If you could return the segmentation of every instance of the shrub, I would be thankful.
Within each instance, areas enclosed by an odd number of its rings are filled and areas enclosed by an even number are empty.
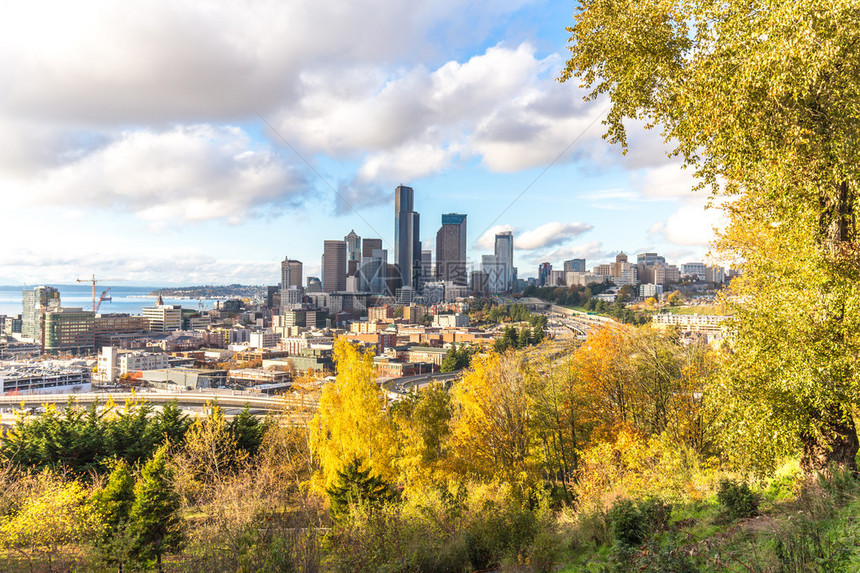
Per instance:
[[[668,522],[671,511],[670,505],[655,497],[650,497],[636,502],[632,500],[618,500],[608,512],[608,519],[613,540],[617,543],[628,546],[639,545],[649,537],[665,528]]]
[[[726,478],[720,480],[717,494],[717,498],[720,504],[724,507],[727,514],[733,518],[746,518],[756,515],[758,508],[758,499],[746,483]]]

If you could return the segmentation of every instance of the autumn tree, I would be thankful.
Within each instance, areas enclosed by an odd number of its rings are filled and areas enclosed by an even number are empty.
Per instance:
[[[67,555],[68,551],[77,547],[97,531],[99,524],[98,516],[89,503],[87,490],[80,481],[66,481],[45,470],[36,482],[36,488],[12,514],[0,518],[0,547],[15,552],[29,561],[32,569],[33,563],[47,563],[51,571],[56,561]]]
[[[397,428],[398,442],[398,454],[397,465],[401,480],[406,486],[414,484],[423,485],[441,482],[447,469],[446,465],[449,461],[452,408],[451,394],[440,385],[435,385],[423,391],[410,395],[394,404],[391,409],[392,416]]]
[[[495,478],[527,488],[536,482],[536,474],[531,452],[531,433],[529,429],[531,415],[529,391],[534,381],[534,373],[528,370],[522,362],[522,356],[510,351],[503,354],[476,355],[472,369],[454,387],[454,418],[452,424],[452,445],[459,463],[463,464],[463,471],[486,478]]]
[[[311,447],[321,466],[320,476],[323,487],[330,487],[344,464],[355,456],[361,459],[372,472],[389,483],[397,481],[393,462],[396,451],[395,429],[387,412],[387,399],[383,390],[377,383],[372,353],[361,351],[341,337],[335,341],[334,353],[337,369],[336,381],[324,387],[319,403],[318,411],[311,423]]]
[[[801,450],[802,466],[810,472],[834,462],[855,470],[858,441],[853,412],[857,405],[860,344],[860,246],[857,225],[859,165],[856,160],[860,135],[860,9],[850,0],[753,3],[736,0],[580,0],[570,32],[571,57],[560,79],[578,78],[593,100],[606,94],[611,104],[605,122],[609,139],[626,147],[628,119],[662,127],[664,138],[707,187],[722,194],[730,224],[717,245],[726,256],[743,265],[744,277],[732,285],[736,310],[733,357],[713,397],[728,441],[739,462],[765,471],[780,454]]]

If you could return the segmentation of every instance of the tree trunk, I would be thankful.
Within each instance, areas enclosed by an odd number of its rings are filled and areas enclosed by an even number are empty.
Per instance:
[[[157,572],[159,573],[163,573],[162,562],[162,557],[160,552],[156,554],[156,558]]]
[[[810,474],[817,472],[827,472],[832,464],[847,470],[856,475],[857,471],[856,457],[860,446],[854,421],[850,414],[844,416],[839,407],[823,413],[827,419],[823,421],[821,436],[816,436],[806,432],[802,434],[802,449],[801,466],[805,473]]]

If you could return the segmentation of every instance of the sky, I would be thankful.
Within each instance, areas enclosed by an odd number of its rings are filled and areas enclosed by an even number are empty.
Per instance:
[[[443,212],[467,213],[470,262],[491,252],[494,232],[513,230],[519,277],[536,276],[538,263],[586,257],[588,266],[612,260],[617,253],[659,252],[676,264],[703,260],[722,215],[706,207],[707,193],[691,191],[695,180],[668,152],[659,132],[631,124],[628,154],[602,139],[606,100],[586,102],[577,81],[557,82],[568,53],[566,26],[572,25],[573,3],[535,0],[354,0],[141,1],[27,1],[0,6],[0,209],[4,241],[0,254],[0,284],[68,283],[87,275],[145,285],[277,284],[284,257],[303,260],[305,275],[318,276],[324,239],[340,239],[354,229],[362,237],[382,238],[393,260],[394,188],[402,183],[414,187],[424,249],[432,250]]]

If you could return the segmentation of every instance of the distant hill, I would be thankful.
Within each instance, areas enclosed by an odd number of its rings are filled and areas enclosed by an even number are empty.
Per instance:
[[[206,298],[210,299],[239,298],[249,298],[259,296],[264,292],[265,286],[253,285],[230,284],[232,285],[219,285],[189,286],[157,289],[151,292],[149,296],[159,296],[175,298]]]

